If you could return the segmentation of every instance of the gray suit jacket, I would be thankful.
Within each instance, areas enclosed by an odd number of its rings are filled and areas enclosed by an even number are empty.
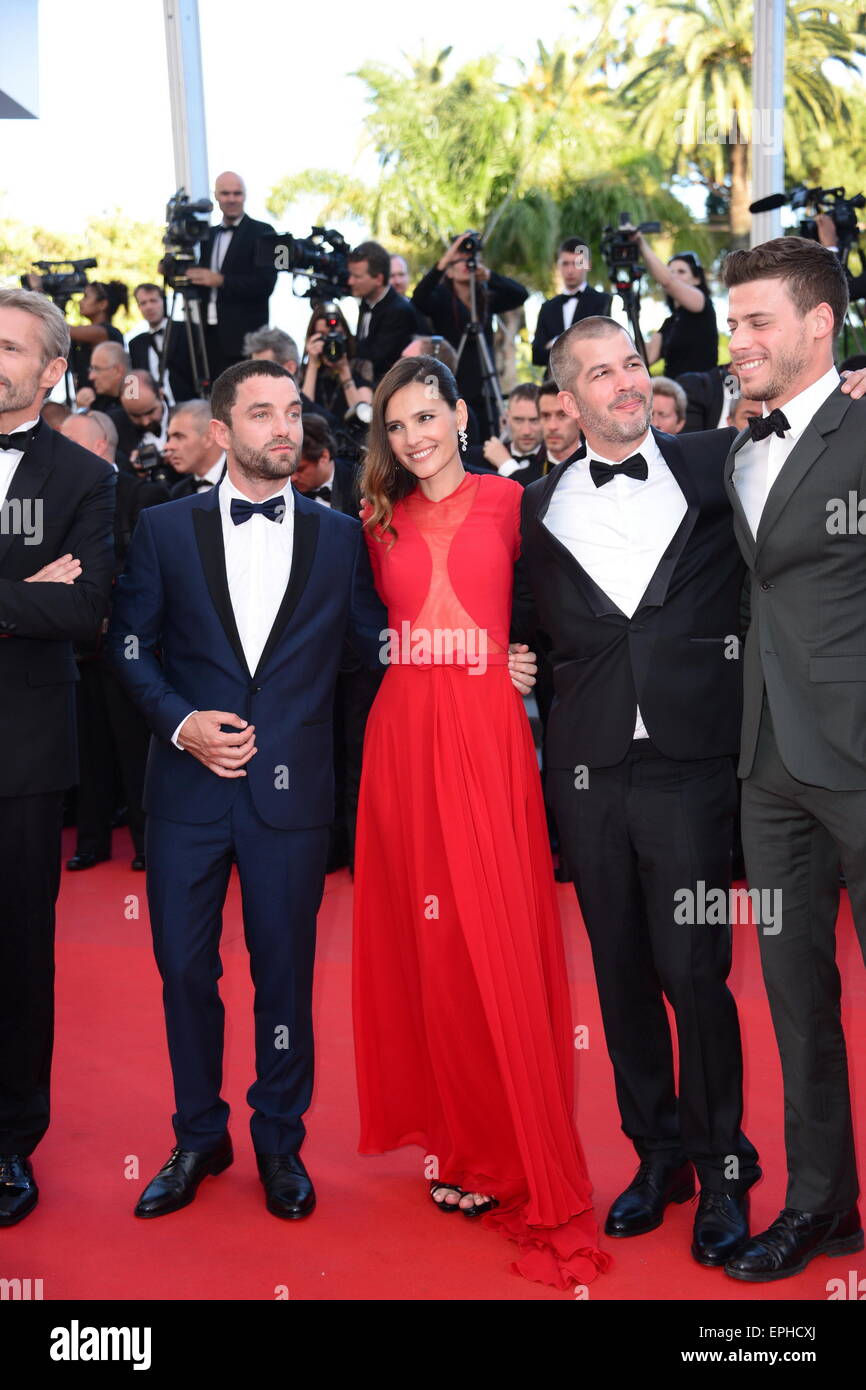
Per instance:
[[[735,513],[735,534],[751,574],[751,621],[744,656],[744,713],[739,775],[746,778],[753,768],[765,688],[779,751],[787,770],[799,781],[832,790],[866,790],[866,502],[861,520],[857,503],[866,496],[866,400],[853,401],[837,389],[818,409],[786,461],[767,498],[755,538],[752,533],[732,481],[736,454],[749,438],[748,430],[736,436],[725,464],[725,485]]]

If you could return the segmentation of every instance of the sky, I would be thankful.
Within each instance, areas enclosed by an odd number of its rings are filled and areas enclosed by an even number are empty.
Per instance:
[[[497,11],[462,0],[436,0],[436,4],[412,5],[403,0],[369,0],[366,5],[339,0],[299,5],[272,0],[199,0],[210,181],[223,169],[237,170],[248,184],[248,214],[270,220],[264,203],[272,186],[282,177],[313,166],[372,176],[376,166],[364,146],[364,85],[350,74],[368,60],[404,68],[404,54],[433,56],[453,44],[452,66],[493,51],[532,62],[538,37],[550,46],[559,36],[580,34],[580,22],[564,0],[542,0]],[[177,185],[174,167],[162,0],[40,0],[40,112],[38,120],[0,121],[0,214],[62,230],[80,230],[88,217],[120,208],[127,217],[162,222],[167,200]],[[287,276],[282,276],[272,303],[272,319],[296,333],[304,331],[306,307],[293,301]],[[294,210],[278,230],[304,235],[317,208],[311,202]]]

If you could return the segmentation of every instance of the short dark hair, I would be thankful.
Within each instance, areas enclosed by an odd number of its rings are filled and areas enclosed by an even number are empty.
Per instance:
[[[539,398],[547,396],[554,396],[558,397],[560,389],[556,381],[552,378],[546,378],[539,387]]]
[[[520,383],[511,390],[508,397],[508,403],[524,400],[530,401],[537,406],[539,395],[539,389],[537,385],[533,383]]]
[[[800,318],[821,303],[828,303],[833,311],[835,334],[840,332],[848,306],[849,296],[845,273],[835,252],[806,238],[795,236],[783,236],[763,243],[749,250],[730,251],[722,264],[722,278],[727,288],[762,279],[781,279],[785,282],[788,294]]]
[[[368,267],[368,271],[371,276],[382,275],[385,286],[389,283],[390,275],[390,253],[380,244],[374,241],[367,241],[361,243],[350,252],[347,258],[350,264],[366,260]]]
[[[557,257],[564,253],[572,253],[581,248],[589,250],[589,244],[581,238],[572,236],[567,238],[561,242],[557,250]]]
[[[574,371],[571,349],[574,343],[610,335],[617,332],[621,332],[631,339],[627,329],[608,316],[593,315],[578,321],[556,339],[551,350],[549,359],[550,371],[562,390],[573,391]]]
[[[137,296],[138,292],[143,290],[146,291],[158,293],[162,299],[163,309],[165,312],[167,302],[164,288],[155,283],[147,282],[143,282],[135,286],[132,295]]]
[[[311,462],[318,462],[326,451],[334,458],[336,453],[336,444],[325,419],[319,415],[311,413],[303,416],[303,433],[302,458]]]
[[[231,426],[231,411],[236,401],[238,387],[243,382],[255,376],[261,376],[283,378],[292,381],[292,377],[283,367],[272,361],[265,360],[248,360],[234,364],[227,368],[217,377],[212,389],[210,403],[213,417],[227,426]]]

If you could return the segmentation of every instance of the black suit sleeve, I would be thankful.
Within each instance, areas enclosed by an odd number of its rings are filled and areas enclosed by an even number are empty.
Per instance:
[[[512,604],[511,641],[526,644],[537,649],[538,639],[538,621],[534,596],[525,557],[522,552],[514,567],[514,580]],[[524,491],[521,501],[521,536],[523,545],[535,513],[536,505],[533,486]]]
[[[247,243],[244,247],[244,258],[247,263],[244,269],[236,272],[230,267],[224,271],[224,280],[219,292],[223,303],[268,297],[273,293],[277,279],[277,270],[268,268],[259,268],[255,266],[255,254],[257,238],[266,235],[275,235],[275,230],[270,224],[254,222],[247,231]]]
[[[552,328],[551,323],[556,306],[556,300],[549,300],[542,304],[539,313],[532,348],[532,361],[534,365],[545,367],[549,365],[550,350],[547,345],[556,334]]]
[[[415,331],[415,319],[411,303],[396,295],[395,302],[387,306],[375,320],[372,334],[359,344],[358,357],[372,362],[374,378],[376,383],[399,358],[403,350],[413,338]]]
[[[441,287],[445,273],[435,266],[426,273],[414,290],[412,301],[421,312],[429,317],[433,317],[437,307],[437,300],[442,297],[437,294]]]
[[[81,561],[82,575],[72,584],[0,579],[0,618],[12,636],[88,644],[96,638],[108,609],[114,571],[114,549],[113,530],[116,484],[114,471],[106,466],[80,501],[69,529],[57,547],[57,557],[70,553]]]
[[[488,312],[492,314],[502,313],[520,307],[528,297],[529,292],[528,288],[514,280],[491,271],[487,285],[487,304]]]

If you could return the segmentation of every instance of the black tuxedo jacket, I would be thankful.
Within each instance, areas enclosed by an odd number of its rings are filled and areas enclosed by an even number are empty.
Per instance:
[[[606,767],[622,761],[632,744],[638,704],[652,744],[665,756],[683,761],[737,754],[741,700],[741,664],[737,639],[743,567],[733,534],[733,519],[724,488],[723,468],[735,431],[721,430],[698,436],[673,436],[652,432],[687,502],[687,511],[632,617],[625,615],[543,524],[550,501],[566,470],[586,458],[585,448],[525,490],[522,508],[522,555],[515,577],[514,640],[539,640],[552,663],[555,695],[547,730],[546,763],[553,768]]]
[[[690,433],[716,429],[724,401],[724,382],[730,371],[730,364],[725,364],[704,372],[690,372],[681,374],[677,379],[685,391],[688,399],[685,424],[682,433]]]
[[[169,500],[169,490],[160,483],[139,478],[119,469],[116,476],[116,502],[114,524],[114,537],[117,574],[122,570],[131,539],[141,511],[148,507],[160,504]]]
[[[544,302],[539,312],[532,348],[532,360],[535,365],[548,367],[550,350],[547,344],[564,332],[563,309],[569,296],[560,294]],[[610,311],[611,295],[597,290],[588,284],[580,294],[572,323],[594,315],[608,316]]]
[[[801,782],[835,791],[866,791],[866,546],[864,542],[866,503],[866,401],[852,399],[837,389],[821,404],[787,458],[767,497],[754,537],[733,482],[737,453],[750,438],[747,430],[736,436],[725,470],[726,484],[735,519],[735,533],[751,574],[751,618],[744,659],[745,698],[740,776],[747,777],[753,766],[765,690],[781,759],[792,776]]]
[[[78,678],[72,643],[92,643],[107,613],[114,569],[113,527],[116,476],[112,467],[43,424],[17,468],[9,489],[0,536],[0,727],[4,743],[0,766],[0,796],[15,797],[64,790],[77,780],[74,684]],[[22,582],[66,552],[79,558],[82,576],[73,585]],[[39,522],[38,543],[29,545],[15,521],[16,512],[27,522],[28,515]]]
[[[175,321],[171,324],[167,364],[169,384],[175,403],[192,400],[196,395],[185,325],[182,321]],[[127,348],[133,368],[150,370],[149,348],[152,342],[152,333],[147,330],[130,339]]]
[[[399,294],[389,285],[388,292],[372,307],[368,330],[365,336],[358,337],[356,347],[356,361],[359,365],[358,379],[362,384],[375,385],[392,365],[398,360],[406,346],[411,342],[417,331],[415,309],[409,300]],[[365,361],[372,366],[366,371],[361,365]],[[366,313],[362,306],[361,317]]]
[[[224,282],[217,292],[218,340],[223,353],[229,357],[242,358],[244,335],[269,324],[269,300],[276,283],[277,271],[256,265],[256,250],[258,237],[276,234],[271,224],[255,220],[245,215],[234,230],[221,267]],[[211,227],[201,240],[199,264],[210,267],[216,228]],[[207,307],[210,291],[203,286],[201,296],[203,321],[207,323]]]

